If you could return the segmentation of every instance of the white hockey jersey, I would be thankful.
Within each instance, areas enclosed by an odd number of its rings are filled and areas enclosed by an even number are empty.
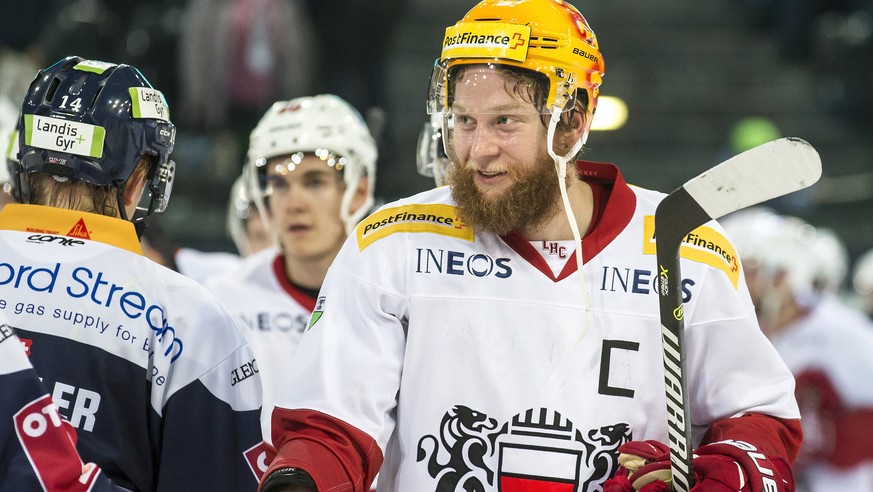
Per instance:
[[[96,463],[116,485],[132,490],[255,490],[262,469],[257,462],[266,456],[258,424],[261,390],[251,351],[229,315],[200,284],[143,257],[132,223],[100,215],[33,205],[12,204],[0,211],[0,307],[28,349],[30,361],[42,379],[61,415],[77,429],[79,452],[84,460]]]
[[[177,270],[184,275],[201,283],[208,278],[230,271],[238,267],[242,259],[241,257],[235,254],[223,252],[206,252],[184,247],[179,249],[175,252],[174,259]]]
[[[273,442],[280,450],[270,469],[294,465],[310,472],[322,488],[350,482],[356,490],[372,476],[384,454],[378,490],[403,491],[470,490],[496,491],[539,490],[596,491],[617,469],[617,446],[630,440],[668,439],[653,235],[653,212],[664,194],[627,186],[614,165],[580,162],[579,172],[600,190],[594,207],[602,212],[583,241],[585,290],[581,289],[572,242],[528,241],[515,233],[503,237],[475,231],[459,221],[448,188],[437,189],[386,205],[361,223],[331,266],[309,326],[287,373],[287,384],[273,416]],[[684,297],[690,408],[696,443],[712,438],[743,438],[768,451],[768,456],[790,462],[798,444],[781,435],[783,426],[798,428],[792,376],[759,329],[734,250],[714,221],[684,238],[681,287]],[[776,419],[750,417],[774,432],[760,433],[745,414],[762,414]]]
[[[803,419],[804,442],[799,476],[810,491],[849,490],[856,492],[873,492],[873,390],[870,380],[873,375],[873,326],[865,315],[843,305],[834,297],[825,295],[809,314],[770,339],[797,380],[797,397]]]
[[[272,247],[243,259],[239,267],[206,280],[204,284],[219,300],[236,319],[238,325],[246,337],[255,357],[263,387],[262,427],[265,440],[269,441],[271,412],[282,386],[292,356],[306,327],[315,304],[315,299],[291,285],[284,272],[283,258]]]

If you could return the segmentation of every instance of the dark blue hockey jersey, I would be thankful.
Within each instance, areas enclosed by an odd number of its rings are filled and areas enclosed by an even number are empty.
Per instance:
[[[254,491],[267,458],[259,427],[261,388],[257,364],[243,336],[218,302],[199,284],[143,257],[132,223],[104,216],[32,205],[7,205],[0,213],[0,308],[29,352],[29,358],[62,417],[74,427],[78,436],[77,449],[83,460],[95,463],[115,485],[131,490],[184,491]],[[4,480],[0,490],[30,490]]]

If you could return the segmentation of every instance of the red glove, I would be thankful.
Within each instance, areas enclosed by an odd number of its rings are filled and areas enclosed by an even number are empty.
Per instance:
[[[604,483],[604,492],[670,492],[669,450],[668,446],[658,441],[648,440],[646,441],[633,441],[626,443],[619,447],[619,470],[615,476]],[[649,469],[643,470],[643,476],[638,472],[650,464],[661,463],[665,458],[667,462],[667,469]]]
[[[695,482],[691,492],[786,492],[794,490],[793,478],[783,479],[778,468],[752,445],[742,441],[728,440],[702,446],[693,455]],[[669,491],[670,474],[669,447],[657,441],[632,441],[621,446],[619,460],[621,467],[616,475],[604,484],[604,492],[656,492]]]

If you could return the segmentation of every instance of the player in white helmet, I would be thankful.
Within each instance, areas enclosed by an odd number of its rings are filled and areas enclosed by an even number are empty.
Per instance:
[[[107,478],[123,490],[256,490],[260,466],[266,456],[259,424],[261,389],[253,354],[229,313],[199,284],[144,257],[138,237],[154,215],[167,209],[176,167],[171,159],[176,133],[165,98],[135,67],[69,56],[38,72],[24,99],[19,122],[19,153],[11,172],[19,201],[0,209],[0,255],[6,275],[0,283],[1,308],[29,352],[29,358],[62,415],[78,432],[77,448],[83,458],[99,466]],[[1,482],[0,490],[25,490],[20,484]]]
[[[269,418],[288,364],[316,306],[316,298],[328,268],[351,229],[372,205],[377,153],[376,145],[362,117],[351,105],[335,95],[318,95],[276,102],[265,114],[251,133],[246,174],[249,180],[248,192],[256,204],[276,246],[247,257],[238,268],[206,281],[206,285],[236,317],[255,352],[264,386],[264,411],[262,421],[265,437],[269,440]]]
[[[285,375],[286,384],[272,416],[272,443],[279,449],[262,482],[262,492],[308,483],[308,490],[365,490],[378,470],[380,491],[604,490],[611,476],[622,472],[611,490],[634,490],[618,460],[619,448],[630,441],[667,442],[668,431],[652,214],[665,194],[628,185],[615,165],[578,159],[597,105],[604,66],[597,39],[582,14],[566,0],[483,0],[446,31],[432,79],[429,113],[438,114],[449,165],[445,185],[383,206],[360,223],[330,266],[310,323]],[[727,479],[722,490],[788,490],[792,483],[791,464],[801,437],[791,374],[761,332],[732,247],[718,224],[712,221],[686,237],[682,267],[690,381],[688,393],[696,450],[705,466],[697,467],[699,491]],[[652,458],[664,465],[666,452]]]
[[[760,305],[760,294],[757,289],[756,277],[760,266],[760,257],[767,248],[767,239],[784,225],[786,218],[763,206],[758,206],[734,212],[719,221],[729,236],[742,263],[742,271],[747,282],[751,298],[757,311]]]
[[[804,440],[797,466],[798,480],[808,491],[847,490],[862,492],[873,491],[873,424],[873,357],[873,324],[860,312],[847,306],[835,294],[836,280],[842,280],[841,269],[832,275],[822,275],[844,265],[833,242],[837,238],[831,231],[818,229],[798,219],[790,219],[771,229],[757,258],[756,290],[761,294],[759,314],[762,327],[796,378],[796,394],[802,417]]]
[[[267,248],[274,244],[272,236],[258,211],[257,206],[251,196],[247,175],[249,167],[245,167],[242,173],[232,184],[227,210],[227,220],[226,229],[241,257],[245,257]]]
[[[873,248],[863,254],[856,260],[852,269],[852,286],[860,308],[873,320]]]

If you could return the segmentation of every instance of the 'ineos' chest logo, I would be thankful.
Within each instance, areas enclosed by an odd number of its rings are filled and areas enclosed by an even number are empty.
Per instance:
[[[441,249],[433,250],[429,248],[417,248],[417,258],[415,268],[415,273],[424,274],[442,274],[463,276],[484,277],[492,276],[502,279],[508,278],[513,274],[509,258],[494,258],[484,253],[468,253]]]

